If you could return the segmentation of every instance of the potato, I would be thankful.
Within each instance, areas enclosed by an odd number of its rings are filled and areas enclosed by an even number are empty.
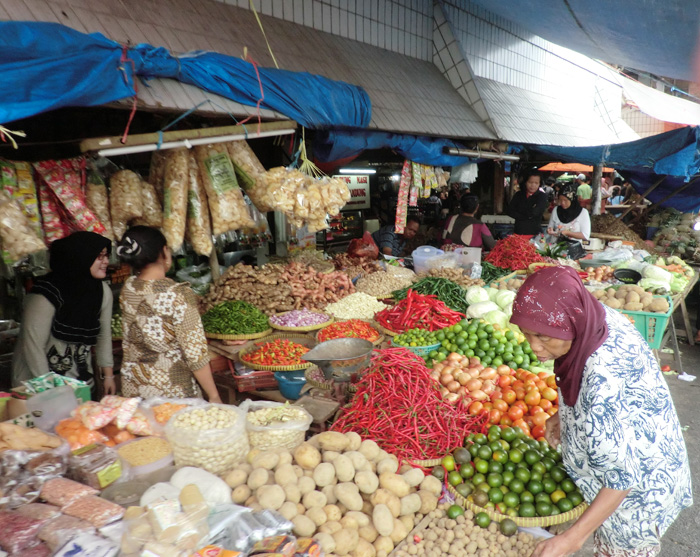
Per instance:
[[[301,500],[301,494],[298,486],[295,482],[294,484],[288,484],[283,486],[284,492],[285,490],[285,495],[286,501],[291,502],[295,504],[299,503]]]
[[[386,536],[379,536],[373,544],[378,555],[380,551],[386,552],[384,553],[388,555],[394,548],[394,543],[390,537]]]
[[[649,310],[653,312],[664,313],[668,312],[670,308],[669,304],[667,300],[662,298],[655,298],[649,306]]]
[[[404,526],[407,530],[409,533],[414,527],[414,515],[404,515],[406,516],[401,516],[397,519],[402,522]]]
[[[379,475],[379,483],[381,487],[388,490],[399,498],[406,496],[410,491],[410,487],[404,478],[396,474],[385,472]]]
[[[420,485],[420,491],[427,491],[438,497],[442,494],[442,482],[432,475],[427,475],[423,480]]]
[[[297,477],[300,478],[305,475],[305,469],[298,465],[292,465],[292,467]]]
[[[239,463],[236,467],[236,469],[246,472],[247,474],[251,474],[250,473],[253,469],[252,465],[247,462],[241,462],[243,463]]]
[[[330,431],[326,431],[318,435],[319,449],[340,452],[344,451],[349,445],[350,441],[343,433]]]
[[[248,487],[253,491],[266,484],[269,478],[269,473],[267,469],[261,468],[255,468],[251,473],[248,478],[247,483]]]
[[[362,439],[358,433],[354,432],[348,432],[344,434],[348,440],[348,445],[346,449],[348,451],[358,451],[362,443]]]
[[[359,534],[357,530],[353,529],[352,530],[344,529],[332,534],[336,544],[335,554],[341,556],[347,555],[356,549],[359,542]]]
[[[259,504],[257,501],[244,505],[249,508],[251,512],[259,512],[264,510]]]
[[[246,500],[244,504],[244,506],[250,506],[254,504],[258,504],[257,499],[255,495],[251,495]]]
[[[340,511],[343,515],[348,512],[349,509],[343,504],[339,501],[337,501],[336,504],[338,507]]]
[[[625,299],[627,295],[627,291],[623,288],[621,286],[621,288],[617,290],[614,297],[618,299],[623,300]]]
[[[384,536],[390,536],[394,530],[394,518],[389,508],[384,504],[379,504],[374,507],[372,518],[372,522],[379,535]]]
[[[313,479],[306,477],[299,478],[297,485],[298,485],[302,497],[308,493],[314,491],[316,487],[316,485]]]
[[[336,547],[335,541],[333,537],[330,533],[320,532],[314,535],[314,539],[318,542],[322,549],[325,554],[329,554],[334,552]]]
[[[346,529],[355,529],[355,530],[359,529],[359,524],[356,518],[351,516],[345,515],[340,521],[341,525]]]
[[[278,466],[274,474],[275,482],[279,485],[284,486],[290,484],[297,484],[298,478],[291,464],[284,464]]]
[[[370,471],[366,470],[364,471],[356,472],[354,479],[355,484],[357,485],[360,491],[365,494],[371,494],[375,492],[379,486],[379,480],[376,474]]]
[[[255,448],[249,451],[246,457],[246,459],[247,463],[252,464],[252,461],[262,452],[261,449]]]
[[[334,451],[324,451],[323,454],[322,459],[324,463],[330,463],[341,454],[341,453]]]
[[[291,520],[294,525],[293,532],[299,537],[311,537],[316,530],[316,526],[314,522],[309,518],[303,515],[297,515]]]
[[[355,519],[358,525],[358,527],[362,527],[367,526],[370,522],[370,517],[362,512],[356,511],[348,511],[345,516],[351,518]]]
[[[336,504],[337,502],[337,498],[334,491],[335,485],[328,485],[330,486],[326,486],[321,490],[324,495],[326,495],[327,500],[328,504]]]
[[[297,514],[302,515],[304,515],[306,511],[306,508],[301,503],[297,503]]]
[[[350,459],[356,472],[371,469],[371,465],[364,455],[358,451],[350,451],[343,454]]]
[[[256,496],[261,506],[265,509],[278,510],[285,501],[286,495],[284,489],[278,485],[271,485],[269,486],[263,486],[257,490]]]
[[[397,544],[404,540],[408,535],[409,531],[401,520],[394,520],[394,529],[390,536],[394,544]]]
[[[623,309],[627,311],[642,311],[644,305],[638,302],[629,302],[624,305]]]
[[[601,298],[605,297],[606,293],[605,291],[601,289],[602,290],[597,290],[592,293],[595,298],[600,300]]]
[[[418,512],[425,515],[431,512],[437,508],[438,502],[438,497],[432,492],[425,490],[421,489],[418,493],[421,500],[421,506]]]
[[[294,502],[286,501],[278,510],[279,514],[281,514],[286,519],[291,521],[297,514],[297,506]]]
[[[320,464],[314,469],[313,474],[313,478],[317,486],[321,488],[332,484],[334,478],[336,473],[335,470],[334,465],[328,462],[325,462]]]
[[[396,473],[398,470],[398,460],[394,457],[389,457],[379,461],[377,465],[376,472],[378,475],[387,472],[392,473]]]
[[[618,299],[612,298],[614,299],[607,299],[605,303],[606,303],[606,305],[612,309],[620,309],[622,306],[622,302]]]
[[[358,451],[363,454],[369,461],[376,460],[380,453],[380,449],[376,442],[372,440],[363,440]]]
[[[411,515],[419,511],[421,507],[422,503],[421,498],[418,493],[412,493],[400,499],[401,506],[400,509],[400,516]]]
[[[229,487],[234,488],[246,483],[248,477],[248,473],[242,470],[237,469],[233,470],[226,476],[225,481]]]
[[[324,510],[320,507],[312,507],[306,510],[306,516],[312,520],[318,528],[326,522],[327,522],[328,518]]]
[[[327,504],[327,499],[325,495],[321,492],[314,490],[304,494],[302,500],[302,504],[308,509],[312,507],[321,507],[321,508]]]
[[[606,295],[609,297],[616,297],[614,296],[618,293],[617,292],[616,290],[612,288],[608,288],[606,291]]]
[[[366,526],[360,527],[358,531],[361,538],[364,539],[370,543],[372,543],[376,540],[379,535],[372,522]]]
[[[400,500],[397,496],[385,489],[380,488],[371,496],[370,500],[373,505],[384,504],[388,506],[394,517],[398,517],[400,514]]]
[[[635,292],[631,291],[626,295],[625,300],[626,303],[639,303],[640,301],[640,295]]]
[[[277,467],[287,464],[292,464],[293,460],[292,454],[287,451],[286,451],[279,453],[279,461]]]
[[[358,488],[354,483],[345,482],[335,485],[334,492],[339,502],[352,511],[361,511],[363,506],[363,501]]]
[[[315,448],[319,449],[320,448],[319,441],[319,435],[321,434],[316,434],[307,440],[306,443],[307,443]]]
[[[369,496],[365,494],[364,496],[363,494],[363,507],[361,512],[365,513],[369,516],[371,516],[373,508],[372,504],[368,499]]]
[[[254,468],[264,468],[268,470],[272,470],[278,465],[280,458],[278,454],[271,451],[266,451],[261,453],[254,457],[251,463]]]
[[[339,482],[348,482],[352,481],[355,475],[355,470],[350,459],[344,455],[340,455],[333,460],[332,464],[335,469],[335,474]]]
[[[400,475],[405,479],[410,487],[415,487],[421,484],[421,483],[425,477],[423,471],[417,468],[410,468],[412,469]]]
[[[356,549],[350,553],[351,557],[376,557],[376,551],[372,544],[364,539],[360,538],[357,545]]]
[[[313,470],[321,463],[321,453],[309,443],[302,443],[294,452],[294,461],[303,468]]]
[[[319,531],[324,533],[333,534],[338,531],[339,531],[343,528],[341,523],[338,521],[330,521],[319,527]]]
[[[231,496],[233,503],[238,504],[242,504],[250,497],[252,492],[250,488],[246,485],[242,484],[233,489]]]
[[[642,303],[645,307],[649,305],[653,302],[654,298],[652,294],[648,293],[646,293],[640,296],[640,303]]]
[[[342,517],[340,510],[336,505],[332,504],[328,504],[322,508],[326,514],[329,521],[339,521]]]

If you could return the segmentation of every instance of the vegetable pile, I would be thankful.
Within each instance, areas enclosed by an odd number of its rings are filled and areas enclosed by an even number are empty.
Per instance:
[[[388,307],[382,302],[377,300],[376,297],[360,292],[355,292],[339,301],[326,306],[325,311],[331,314],[338,319],[373,319],[376,313]]]
[[[395,290],[393,294],[394,299],[398,300],[402,300],[406,298],[409,289],[418,294],[430,295],[434,295],[451,309],[462,313],[466,312],[468,305],[465,299],[466,291],[460,286],[454,282],[446,278],[426,277],[421,279],[412,285],[404,288]]]
[[[202,322],[205,332],[217,334],[230,334],[234,335],[245,334],[254,334],[263,332],[269,329],[268,317],[262,312],[254,306],[246,302],[240,301],[229,301],[218,304],[205,313],[202,317]]]
[[[424,347],[439,344],[436,333],[422,329],[411,329],[393,338],[393,343],[399,346],[410,347]]]
[[[114,313],[111,319],[111,333],[113,337],[123,337],[123,332],[122,315],[119,313]]]
[[[384,271],[380,271],[371,274],[358,280],[355,285],[358,292],[362,292],[379,298],[390,297],[393,291],[409,286],[412,282],[412,278],[404,277],[394,276]]]
[[[467,288],[471,286],[480,286],[484,284],[484,280],[480,279],[474,279],[465,274],[463,269],[459,268],[458,269],[450,268],[436,268],[419,274],[419,278],[431,277],[448,279],[462,287]]]
[[[650,246],[644,242],[641,238],[618,218],[611,214],[607,213],[602,215],[591,215],[591,233],[602,233],[610,235],[622,237],[626,241],[634,242],[634,249],[650,251]]]
[[[277,339],[273,341],[261,343],[256,343],[257,349],[249,353],[241,355],[240,358],[244,363],[249,363],[268,366],[286,366],[301,365],[307,363],[301,360],[301,356],[308,352],[310,348],[286,339]]]
[[[375,319],[378,323],[391,332],[402,333],[409,329],[421,328],[433,331],[458,323],[464,316],[464,314],[451,310],[445,303],[437,299],[436,295],[421,295],[409,289],[405,299],[401,300],[394,306],[379,312],[375,315]]]
[[[334,323],[326,327],[318,333],[317,337],[320,343],[337,338],[360,338],[374,343],[381,335],[376,329],[369,324],[363,321],[355,319],[352,319],[347,321]]]
[[[285,267],[284,271],[279,278],[291,288],[291,294],[294,299],[294,309],[305,307],[311,309],[323,309],[330,303],[336,302],[349,294],[353,293],[355,289],[349,277],[344,273],[337,271],[328,273],[324,272],[318,272],[311,268],[298,263],[293,262]]]
[[[358,389],[350,406],[333,425],[333,430],[346,432],[353,431],[375,440],[380,447],[405,462],[438,458],[460,445],[465,437],[471,432],[481,431],[486,416],[473,416],[443,399],[422,359],[404,348],[392,348],[379,351],[372,359],[367,373],[357,385]]]
[[[503,277],[511,273],[510,269],[503,268],[492,264],[487,261],[482,261],[482,273],[481,277],[484,283],[487,285],[502,278]]]
[[[329,320],[329,316],[322,313],[314,312],[304,308],[300,310],[293,310],[287,313],[279,315],[274,315],[269,318],[270,323],[278,326],[287,327],[308,327],[322,324]]]
[[[671,307],[666,297],[655,296],[643,290],[640,286],[634,285],[624,285],[616,289],[612,288],[596,290],[592,293],[600,302],[609,307],[615,309],[621,309],[627,311],[638,311],[660,313],[667,313]]]
[[[498,241],[490,253],[486,256],[485,261],[499,267],[506,268],[513,270],[521,270],[526,269],[531,263],[545,261],[537,251],[536,247],[531,243],[527,237],[520,235],[513,234]]]

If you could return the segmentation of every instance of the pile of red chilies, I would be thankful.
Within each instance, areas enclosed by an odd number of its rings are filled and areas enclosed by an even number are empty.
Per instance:
[[[433,331],[453,325],[465,318],[464,314],[451,309],[434,295],[423,295],[409,289],[406,298],[393,306],[379,312],[375,316],[375,321],[392,332],[401,333],[414,328],[420,328]]]
[[[473,417],[460,406],[453,406],[442,399],[437,385],[421,358],[404,348],[391,348],[378,351],[371,361],[368,372],[357,385],[358,389],[350,406],[332,426],[333,430],[343,432],[355,431],[364,439],[374,440],[381,448],[394,455],[403,463],[441,458],[463,444],[466,435],[473,432],[485,432],[487,414]]]
[[[531,263],[544,261],[544,258],[538,254],[535,245],[529,242],[529,237],[513,234],[498,241],[495,246],[485,258],[486,261],[496,266],[513,270],[519,270],[526,269]]]

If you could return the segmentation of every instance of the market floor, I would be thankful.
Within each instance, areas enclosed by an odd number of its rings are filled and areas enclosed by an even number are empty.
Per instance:
[[[678,379],[677,375],[667,375],[667,381],[684,433],[690,464],[693,486],[694,506],[681,512],[678,518],[662,538],[661,557],[700,557],[700,476],[700,413],[698,409],[700,398],[700,344],[692,347],[683,341],[680,345],[684,372],[698,376],[695,381],[689,383]],[[574,557],[591,557],[593,553],[592,537]],[[668,354],[662,354],[662,364],[673,365],[672,357]],[[694,325],[695,309],[692,305],[689,310]]]

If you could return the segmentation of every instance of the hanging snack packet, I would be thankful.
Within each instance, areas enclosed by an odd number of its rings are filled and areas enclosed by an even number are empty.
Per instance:
[[[202,183],[197,160],[194,153],[190,151],[188,154],[188,200],[186,237],[196,253],[203,256],[207,256],[211,254],[213,248],[211,224],[208,203]]]
[[[45,249],[45,245],[41,240],[17,202],[12,200],[6,192],[0,190],[0,236],[3,248],[7,253],[10,263],[17,261],[32,253]]]
[[[31,164],[26,162],[14,161],[17,181],[17,189],[13,196],[20,204],[23,210],[39,237],[43,239],[43,234],[36,187],[33,177],[33,172]]]
[[[168,151],[165,167],[165,172],[163,186],[163,232],[171,250],[176,251],[180,249],[184,240],[186,223],[189,174],[188,167],[189,162],[187,149],[183,148]]]
[[[232,162],[225,144],[210,144],[195,147],[195,152],[202,179],[203,184],[207,194],[212,220],[213,233],[216,235],[225,233],[229,231],[252,227],[254,223],[250,217],[237,180]]]
[[[159,200],[162,204],[163,198],[163,184],[165,172],[166,151],[157,150],[152,153],[149,172],[148,182],[154,186]]]
[[[112,224],[116,238],[121,238],[126,230],[130,221],[143,215],[143,205],[141,193],[141,181],[139,176],[131,170],[119,170],[110,177],[110,205],[112,220]]]
[[[43,181],[39,181],[38,188],[41,215],[42,219],[46,245],[50,245],[53,241],[67,236],[69,232],[62,219],[58,203],[53,192]]]
[[[154,186],[148,182],[141,180],[141,189],[143,208],[143,216],[134,220],[134,224],[160,228],[163,223],[163,214],[160,202]]]
[[[265,169],[255,154],[246,141],[242,140],[227,143],[228,150],[233,163],[238,181],[259,211],[264,212],[273,210],[273,207],[266,198],[264,183],[258,183],[258,180],[266,173]]]
[[[87,173],[86,194],[86,201],[88,206],[101,222],[105,229],[104,236],[111,240],[115,240],[114,231],[112,227],[111,219],[109,209],[109,198],[106,186],[102,178],[94,168],[90,168]]]

